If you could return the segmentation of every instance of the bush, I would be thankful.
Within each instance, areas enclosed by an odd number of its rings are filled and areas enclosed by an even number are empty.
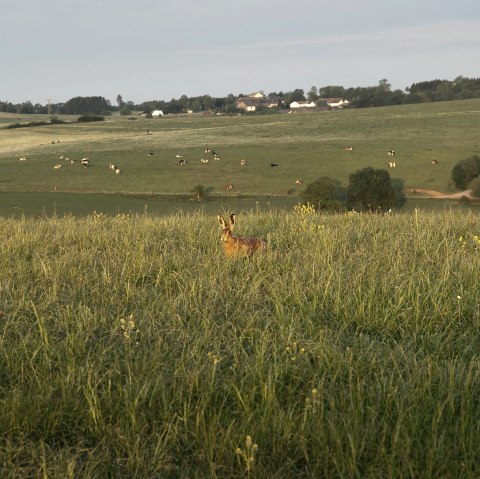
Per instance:
[[[480,177],[479,177],[477,178],[476,178],[471,181],[469,186],[471,191],[471,195],[475,198],[480,198]]]
[[[316,210],[331,211],[340,211],[344,208],[342,202],[338,199],[339,193],[339,182],[328,177],[321,177],[306,186],[305,190],[301,195],[303,204],[311,204]]]
[[[387,170],[383,169],[374,169],[369,167],[358,171],[350,175],[350,181],[347,194],[349,204],[352,208],[360,210],[366,210],[371,212],[384,211],[398,204],[398,195],[392,186],[390,176]]]
[[[203,185],[201,184],[197,184],[192,188],[191,192],[197,201],[201,201],[207,196],[208,192],[207,188]]]
[[[453,181],[458,189],[463,190],[467,188],[473,179],[480,175],[480,156],[476,155],[471,156],[471,157],[461,160],[456,164],[452,170],[451,176]]]
[[[125,106],[119,110],[119,114],[123,116],[127,116],[132,114],[131,109],[127,106]]]
[[[104,121],[104,117],[100,116],[87,115],[83,115],[77,118],[77,122],[89,122]]]

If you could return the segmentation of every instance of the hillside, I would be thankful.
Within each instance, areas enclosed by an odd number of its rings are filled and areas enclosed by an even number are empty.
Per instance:
[[[387,168],[390,160],[386,152],[394,149],[396,168],[389,170],[395,184],[401,188],[421,188],[453,193],[450,178],[451,169],[458,160],[479,153],[478,128],[480,121],[480,99],[470,100],[301,114],[280,114],[268,115],[167,117],[160,119],[129,119],[117,117],[93,124],[74,124],[0,130],[0,163],[2,170],[0,191],[72,192],[81,193],[188,194],[194,185],[200,183],[210,189],[212,195],[278,195],[297,194],[301,189],[294,183],[300,178],[307,184],[323,174],[337,179],[346,187],[350,173],[364,167]],[[84,157],[91,158],[89,169],[58,158],[67,157],[77,161]],[[219,161],[204,151],[206,145],[218,153]],[[121,175],[113,175],[108,164],[119,165]],[[180,166],[176,154],[182,154],[187,165]],[[234,189],[225,192],[225,184],[232,184]],[[29,159],[20,163],[21,156]]]

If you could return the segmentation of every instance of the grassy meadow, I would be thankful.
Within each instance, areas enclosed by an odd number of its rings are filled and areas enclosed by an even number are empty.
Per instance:
[[[161,216],[137,215],[0,219],[0,477],[91,478],[297,477],[314,478],[477,478],[480,474],[480,361],[480,286],[477,278],[480,265],[479,215],[452,210],[426,214],[421,211],[389,216],[363,215],[318,215],[298,209],[290,212],[263,212],[238,215],[238,234],[262,236],[269,241],[269,253],[247,260],[225,261],[219,239],[220,228],[214,216],[196,213]]]
[[[4,129],[1,125],[47,118],[0,114],[0,478],[292,478],[476,478],[480,476],[480,404],[477,397],[480,384],[480,285],[480,211],[420,196],[409,199],[402,213],[383,216],[350,214],[318,215],[298,206],[298,177],[306,184],[323,175],[337,179],[346,188],[350,173],[368,166],[383,169],[388,163],[387,150],[396,150],[396,168],[388,171],[397,187],[455,192],[450,181],[451,168],[460,159],[479,153],[480,99],[372,109],[266,115],[170,117],[154,120],[114,117],[104,122]],[[269,252],[251,259],[224,260],[216,214],[236,211],[238,235],[265,237]],[[201,203],[185,197],[199,182],[209,189],[209,198]],[[88,168],[62,160],[60,156],[92,159]],[[207,145],[218,153],[220,161],[203,152]],[[114,175],[107,165],[118,164],[122,174]],[[183,154],[187,165],[178,166],[178,153]]]
[[[392,158],[387,156],[387,150],[394,149],[397,168],[389,170],[393,181],[398,187],[425,188],[447,192],[453,191],[450,179],[451,169],[458,160],[479,153],[480,100],[471,100],[379,108],[307,113],[229,116],[190,116],[155,119],[131,119],[115,116],[103,122],[63,124],[0,130],[0,192],[108,193],[168,195],[189,194],[194,185],[201,183],[215,196],[276,196],[297,195],[302,189],[294,183],[298,177],[306,184],[323,175],[339,180],[345,188],[350,174],[364,167],[385,168]],[[91,166],[87,169],[60,159],[59,155],[78,160],[84,157],[91,157]],[[221,159],[217,161],[203,150],[208,144]],[[121,175],[115,175],[107,166],[112,163],[120,167]],[[177,154],[183,154],[187,164],[183,167],[178,165]],[[4,124],[15,121],[15,115],[3,115]],[[231,191],[225,192],[224,186],[229,183],[235,185]],[[345,146],[353,146],[353,151],[345,151]],[[28,160],[20,162],[20,156],[27,156]],[[430,164],[433,159],[438,161],[437,167]],[[279,168],[271,168],[270,163],[277,163]],[[200,162],[202,158],[210,160],[208,164]],[[53,169],[55,164],[61,164],[63,168]],[[25,121],[33,118],[21,117]]]

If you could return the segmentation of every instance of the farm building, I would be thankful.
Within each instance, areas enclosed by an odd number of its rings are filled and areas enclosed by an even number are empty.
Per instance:
[[[294,102],[290,103],[290,108],[311,108],[316,107],[316,106],[315,102],[311,101],[292,101]]]
[[[154,110],[152,113],[152,117],[157,118],[164,115],[162,110]]]
[[[275,96],[267,97],[261,92],[257,92],[243,97],[238,98],[236,102],[236,107],[245,111],[250,112],[256,111],[258,107],[263,108],[273,108],[278,106],[280,101],[281,101],[279,97]]]
[[[317,102],[319,105],[323,105],[333,109],[341,109],[348,106],[350,103],[349,101],[341,98],[319,98]]]

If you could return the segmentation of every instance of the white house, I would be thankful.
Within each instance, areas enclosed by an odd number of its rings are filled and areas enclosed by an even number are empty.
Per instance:
[[[154,110],[152,113],[152,117],[156,118],[160,118],[159,117],[164,115],[162,110]]]
[[[340,99],[330,99],[327,103],[328,106],[334,108],[342,108],[349,105],[350,102],[348,100]]]
[[[315,102],[311,101],[292,101],[294,102],[290,103],[290,108],[309,108],[316,107],[316,106]]]

